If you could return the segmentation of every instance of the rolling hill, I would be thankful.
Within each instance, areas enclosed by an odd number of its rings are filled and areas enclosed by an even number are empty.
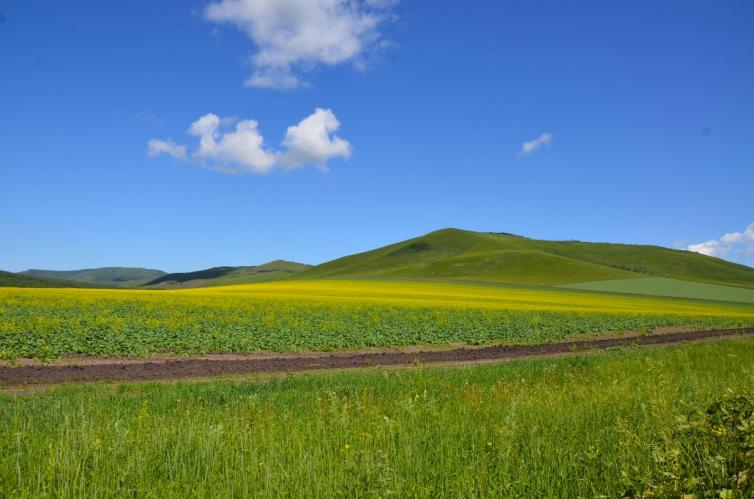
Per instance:
[[[19,274],[38,277],[68,280],[93,284],[100,286],[115,287],[134,287],[139,286],[166,274],[159,270],[140,268],[116,267],[104,267],[99,268],[59,271],[50,270],[30,269]]]
[[[311,268],[296,275],[294,279],[369,278],[428,279],[444,279],[547,286],[589,282],[639,278],[648,276],[754,289],[754,268],[686,251],[667,249],[659,246],[536,240],[510,234],[473,232],[457,229],[443,229],[412,239],[369,251],[337,259]]]
[[[94,287],[87,283],[35,276],[9,272],[5,271],[0,271],[0,287],[34,287],[43,288],[48,287],[65,288],[88,287]]]
[[[258,266],[224,267],[217,267],[193,272],[165,274],[145,284],[141,287],[156,289],[169,289],[244,284],[284,279],[292,276],[308,268],[309,265],[281,260],[277,260]]]
[[[145,289],[170,289],[245,284],[277,280],[361,279],[443,280],[534,286],[565,287],[586,291],[678,297],[754,303],[754,268],[686,251],[646,245],[537,240],[510,234],[466,231],[458,229],[443,229],[418,237],[362,253],[347,256],[315,266],[278,260],[257,266],[217,267],[193,272],[166,274],[157,270],[114,267],[73,271],[30,270],[20,274],[0,273],[0,285],[37,286],[81,286],[138,287]]]

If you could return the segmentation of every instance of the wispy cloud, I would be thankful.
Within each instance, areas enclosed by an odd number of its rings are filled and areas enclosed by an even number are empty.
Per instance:
[[[162,119],[157,115],[151,112],[147,111],[143,111],[133,114],[131,117],[132,120],[138,121],[152,125],[159,128],[164,128],[167,124],[166,120]]]
[[[256,121],[233,118],[223,118],[211,113],[204,115],[192,123],[187,133],[197,138],[198,142],[190,155],[186,145],[176,143],[169,140],[153,139],[148,142],[147,153],[150,157],[165,154],[182,161],[196,163],[224,173],[266,173],[276,168],[293,169],[307,165],[312,165],[324,171],[328,170],[328,161],[334,158],[349,158],[352,144],[334,134],[340,129],[340,123],[330,109],[317,108],[314,112],[295,125],[288,127],[281,151],[266,147]]]
[[[749,261],[754,255],[754,222],[741,232],[726,233],[720,239],[713,239],[703,242],[687,246],[687,250],[705,255],[741,261]]]
[[[252,56],[254,70],[246,82],[247,86],[273,88],[294,88],[306,83],[296,73],[321,65],[332,66],[348,62],[362,68],[366,55],[384,45],[379,27],[391,17],[390,9],[397,1],[389,0],[221,0],[208,5],[205,11],[205,17],[212,22],[233,24],[246,33],[258,50]]]
[[[149,157],[155,157],[161,154],[166,154],[180,160],[186,160],[187,156],[186,147],[183,145],[177,144],[169,140],[165,140],[151,139],[148,143],[147,153]]]
[[[535,139],[527,142],[522,143],[522,148],[519,153],[519,156],[525,156],[531,154],[539,149],[544,146],[549,146],[553,139],[552,133],[545,132]]]

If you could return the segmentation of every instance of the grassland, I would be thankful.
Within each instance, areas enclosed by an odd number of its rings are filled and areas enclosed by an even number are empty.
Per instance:
[[[162,353],[179,353],[328,350],[386,346],[507,343],[535,343],[609,332],[649,331],[657,327],[690,325],[699,328],[734,327],[754,324],[754,307],[742,304],[709,303],[569,291],[440,283],[326,280],[322,281],[296,281],[170,291],[47,289],[0,288],[0,358],[30,357],[46,359],[66,354],[144,356]]]
[[[749,390],[754,382],[754,339],[739,339],[650,350],[629,349],[608,353],[458,368],[422,368],[403,371],[350,372],[277,378],[268,381],[230,380],[199,383],[66,386],[30,394],[0,395],[0,496],[9,497],[468,497],[620,497],[636,478],[657,469],[656,450],[669,446],[678,419],[698,413],[730,389]]]
[[[597,281],[563,285],[564,288],[594,291],[622,293],[656,296],[661,296],[707,300],[714,300],[754,304],[754,289],[743,288],[685,281],[658,277],[644,277],[644,278]]]

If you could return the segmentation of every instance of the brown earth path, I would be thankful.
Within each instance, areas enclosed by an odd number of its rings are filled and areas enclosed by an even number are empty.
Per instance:
[[[203,378],[215,376],[260,373],[276,373],[330,369],[364,368],[380,366],[392,366],[440,363],[477,363],[538,356],[559,355],[629,345],[662,345],[735,336],[754,336],[754,328],[697,331],[684,331],[658,334],[634,335],[532,345],[501,345],[435,350],[401,351],[391,350],[371,352],[307,354],[277,356],[232,354],[227,356],[218,355],[208,358],[172,358],[161,360],[143,360],[86,362],[57,365],[26,364],[17,367],[0,366],[0,386],[13,387],[32,385],[45,385],[69,382],[115,381],[142,381],[168,379]]]

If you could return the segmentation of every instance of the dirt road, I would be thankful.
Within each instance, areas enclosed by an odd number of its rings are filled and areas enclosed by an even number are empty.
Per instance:
[[[416,363],[428,364],[488,362],[518,358],[566,354],[626,345],[661,345],[734,336],[754,336],[754,328],[691,332],[687,331],[636,336],[627,336],[534,345],[499,345],[483,347],[470,347],[445,350],[418,350],[405,351],[395,350],[368,352],[275,355],[271,354],[255,355],[232,354],[198,358],[176,358],[143,360],[85,359],[52,365],[23,364],[17,367],[0,366],[0,386],[15,387],[30,385],[45,385],[69,382],[112,381],[140,381],[165,379],[204,378],[223,375],[258,373],[277,373],[315,370],[410,365]]]

